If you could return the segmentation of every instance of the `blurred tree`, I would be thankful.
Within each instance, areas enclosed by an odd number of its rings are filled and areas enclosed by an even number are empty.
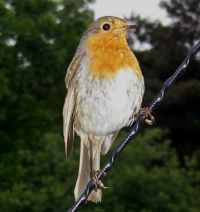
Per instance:
[[[199,18],[200,10],[200,2],[197,0],[187,1],[189,0],[171,0],[169,1],[162,1],[161,6],[167,11],[172,22],[169,26],[164,26],[158,22],[151,23],[149,20],[142,19],[137,16],[132,16],[131,19],[137,20],[139,28],[137,35],[137,38],[140,42],[149,44],[149,50],[139,51],[138,55],[142,65],[146,81],[146,98],[145,103],[149,102],[161,87],[163,81],[173,73],[176,67],[180,64],[187,53],[187,51],[200,37],[200,22]],[[170,129],[170,135],[183,163],[184,154],[190,155],[193,154],[200,145],[197,138],[199,137],[200,125],[200,94],[200,62],[197,56],[191,63],[188,71],[174,86],[169,92],[164,102],[156,115],[158,123]]]
[[[31,211],[43,211],[47,210],[55,211],[59,200],[66,198],[64,191],[71,186],[66,184],[66,170],[71,170],[65,159],[61,127],[62,123],[62,108],[65,92],[64,77],[66,70],[66,66],[71,59],[82,33],[93,18],[93,12],[89,9],[88,4],[93,0],[79,0],[75,1],[67,0],[1,0],[0,5],[0,116],[0,207],[1,211],[26,211],[27,209]],[[70,176],[73,172],[69,172]]]
[[[179,40],[186,45],[189,46],[194,45],[195,41],[199,40],[200,28],[200,19],[199,21],[200,13],[200,2],[197,0],[189,0],[191,1],[185,0],[175,0],[165,1],[165,0],[160,3],[161,7],[165,9],[172,20],[172,27],[176,29],[176,34],[180,37]]]
[[[75,48],[78,43],[81,34],[93,17],[92,12],[87,9],[86,2],[92,2],[83,0],[75,1],[58,1],[34,0],[28,1],[24,0],[18,1],[7,0],[1,1],[0,8],[1,17],[0,22],[0,60],[2,88],[0,99],[1,101],[1,117],[0,121],[2,131],[7,130],[8,133],[10,129],[9,137],[13,136],[13,141],[19,137],[23,137],[29,134],[28,130],[33,130],[33,128],[38,128],[43,131],[44,129],[48,130],[50,126],[55,126],[56,118],[62,114],[61,111],[65,89],[63,81],[65,73],[65,66],[71,60]],[[27,139],[23,139],[25,144]],[[8,147],[14,146],[15,142],[13,144]],[[25,133],[23,136],[19,133]]]
[[[188,170],[180,169],[178,160],[175,152],[169,146],[169,140],[166,140],[167,131],[158,129],[145,131],[138,136],[133,144],[128,146],[118,162],[112,172],[105,181],[105,185],[110,187],[104,191],[103,202],[101,205],[90,204],[82,209],[81,211],[93,211],[97,212],[110,211],[120,212],[125,211],[132,212],[136,211],[141,212],[158,212],[162,211],[167,212],[178,212],[182,211],[187,212],[198,212],[200,207],[199,189],[200,189],[199,185],[200,180],[199,175],[200,173],[198,169],[199,164],[195,160],[188,163]],[[122,132],[121,138],[126,135]]]

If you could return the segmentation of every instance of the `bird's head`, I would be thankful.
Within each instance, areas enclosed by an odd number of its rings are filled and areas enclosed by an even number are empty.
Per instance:
[[[140,73],[140,70],[136,59],[128,45],[127,39],[127,35],[129,30],[136,30],[136,24],[131,24],[127,21],[123,19],[116,17],[110,16],[106,16],[98,19],[90,25],[88,29],[84,35],[81,43],[84,48],[83,48],[86,52],[89,59],[89,69],[96,78],[109,78],[114,77],[117,72],[123,69],[139,70]]]
[[[117,38],[121,37],[122,38],[126,38],[129,31],[135,31],[136,29],[136,25],[127,21],[127,20],[117,17],[110,16],[106,16],[98,19],[89,26],[89,29],[88,29],[86,34],[90,37],[91,36],[100,36],[98,37],[112,36]]]

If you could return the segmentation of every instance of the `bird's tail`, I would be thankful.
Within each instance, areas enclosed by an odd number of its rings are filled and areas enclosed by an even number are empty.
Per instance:
[[[100,170],[100,160],[101,146],[102,142],[100,140],[96,140],[95,137],[93,140],[89,140],[88,136],[81,136],[80,155],[79,168],[78,177],[76,182],[75,191],[74,189],[75,200],[77,201],[81,194],[84,190],[91,179],[91,177],[95,172],[96,171]],[[92,191],[92,192],[89,196],[88,200],[97,203],[95,202],[100,202],[102,198],[102,193],[101,189],[97,189],[96,191]]]

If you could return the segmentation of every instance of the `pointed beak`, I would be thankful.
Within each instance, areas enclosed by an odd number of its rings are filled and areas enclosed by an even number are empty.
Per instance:
[[[130,31],[136,31],[137,27],[137,25],[135,24],[127,24],[127,30]]]

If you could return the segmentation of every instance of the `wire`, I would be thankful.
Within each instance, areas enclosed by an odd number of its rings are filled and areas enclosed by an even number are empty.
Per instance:
[[[192,47],[183,61],[178,67],[174,73],[164,82],[162,87],[159,93],[149,106],[149,111],[152,112],[159,106],[161,102],[164,98],[166,92],[169,88],[186,70],[189,65],[191,58],[195,56],[200,49],[200,41],[199,41]],[[133,139],[139,130],[141,126],[141,125],[144,121],[144,116],[141,114],[134,123],[132,127],[131,125],[130,131],[128,135],[116,148],[112,153],[110,158],[104,167],[98,172],[97,176],[97,180],[102,180],[113,167],[114,164],[119,155],[123,150]],[[78,210],[83,204],[87,202],[88,197],[92,191],[96,188],[95,183],[91,180],[87,185],[84,191],[81,195],[77,202],[75,202],[73,206],[67,211],[69,212],[74,212]]]

